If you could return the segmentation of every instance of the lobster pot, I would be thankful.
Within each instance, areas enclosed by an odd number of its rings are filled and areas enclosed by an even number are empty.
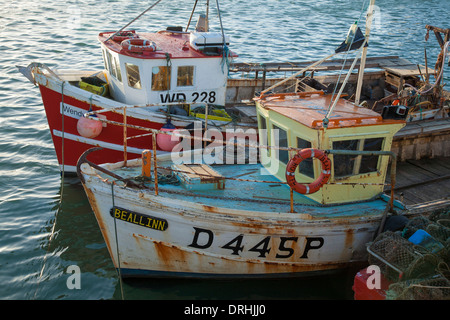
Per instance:
[[[450,296],[450,273],[447,266],[450,262],[450,233],[448,211],[429,218],[419,216],[410,220],[400,232],[387,231],[379,235],[369,247],[369,263],[379,266],[383,275],[392,283],[386,292],[386,299],[429,300],[448,300]],[[430,246],[430,239],[434,240]]]

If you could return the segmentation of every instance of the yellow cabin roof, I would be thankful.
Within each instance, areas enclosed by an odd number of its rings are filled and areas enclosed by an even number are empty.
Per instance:
[[[274,111],[284,116],[311,128],[316,129],[323,127],[323,120],[331,104],[332,95],[326,95],[321,91],[311,92],[288,94],[276,94],[259,98],[260,104],[266,109]],[[329,118],[328,128],[338,128],[369,125],[386,124],[387,120],[383,120],[380,114],[366,108],[357,106],[347,100],[340,98]]]

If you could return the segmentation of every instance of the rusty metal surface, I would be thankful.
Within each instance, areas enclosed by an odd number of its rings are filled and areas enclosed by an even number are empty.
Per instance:
[[[272,213],[238,209],[231,210],[214,205],[200,204],[179,200],[161,190],[157,197],[151,190],[135,189],[118,185],[114,187],[114,201],[111,192],[112,181],[105,180],[82,166],[80,169],[85,171],[85,190],[95,189],[95,193],[87,191],[88,196],[111,255],[117,268],[119,261],[117,255],[116,238],[119,245],[120,266],[126,271],[138,272],[168,272],[177,275],[183,274],[192,277],[208,275],[217,276],[249,275],[272,276],[279,274],[290,274],[341,268],[365,259],[365,243],[370,241],[380,222],[381,212],[367,216],[351,216],[321,217],[319,208],[308,207],[307,210],[293,214],[286,212]],[[114,228],[114,219],[108,214],[113,201],[118,206],[144,214],[168,220],[169,226],[165,232],[157,231],[117,219],[117,229]]]

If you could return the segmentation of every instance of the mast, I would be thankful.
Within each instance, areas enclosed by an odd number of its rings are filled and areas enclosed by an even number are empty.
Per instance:
[[[362,87],[363,78],[367,52],[367,47],[364,47],[362,52],[360,66],[358,74],[358,79],[355,100],[355,104],[359,104]],[[369,6],[367,15],[366,24],[365,34],[366,42],[368,43],[371,25],[372,23],[373,15],[375,0],[371,0]]]

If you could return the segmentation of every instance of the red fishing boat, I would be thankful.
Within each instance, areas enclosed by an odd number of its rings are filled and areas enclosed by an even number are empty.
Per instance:
[[[236,55],[229,50],[229,38],[222,32],[210,32],[206,16],[201,14],[194,31],[188,31],[189,23],[184,32],[182,27],[169,27],[165,30],[152,33],[142,33],[132,30],[112,32],[103,32],[98,35],[104,62],[104,70],[95,72],[89,71],[56,71],[40,63],[32,63],[27,67],[19,67],[20,71],[31,81],[39,87],[60,168],[64,173],[75,172],[77,160],[83,152],[94,146],[102,146],[105,150],[100,161],[121,161],[124,157],[131,159],[140,156],[143,150],[152,148],[152,140],[147,131],[138,128],[172,130],[179,128],[202,128],[209,123],[224,132],[230,128],[246,126],[235,122],[224,110],[229,60]],[[159,139],[157,147],[158,151],[171,151],[176,141],[171,143],[170,139]],[[96,116],[111,120],[106,124],[86,115],[91,111],[102,112]],[[111,124],[116,122],[125,123],[136,127],[127,129],[123,126]]]

